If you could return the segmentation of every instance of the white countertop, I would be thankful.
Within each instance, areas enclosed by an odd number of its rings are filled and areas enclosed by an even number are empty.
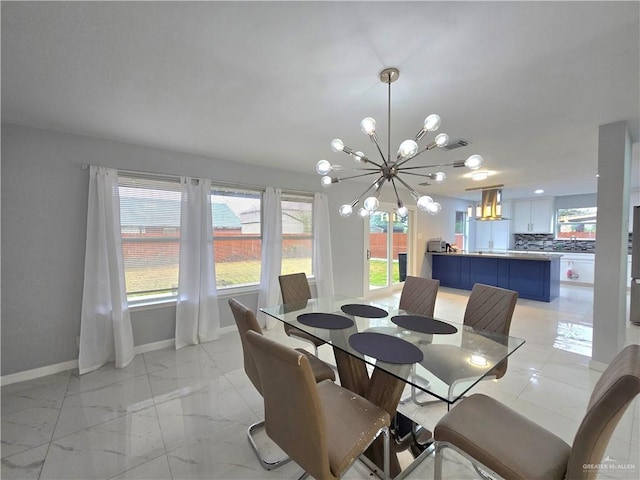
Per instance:
[[[494,251],[483,251],[481,252],[457,252],[453,253],[439,252],[425,252],[428,254],[435,255],[458,256],[492,258],[506,258],[524,260],[548,261],[562,257],[562,254],[549,252],[511,251],[502,251],[498,252]]]

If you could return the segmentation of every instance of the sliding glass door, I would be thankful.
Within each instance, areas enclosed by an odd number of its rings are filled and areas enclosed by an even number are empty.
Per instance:
[[[372,214],[365,223],[365,250],[367,254],[364,276],[366,284],[365,289],[366,294],[390,292],[402,282],[406,276],[410,258],[410,225],[414,212],[410,211],[406,217],[401,217],[395,213],[393,205],[385,206],[381,205],[379,210]]]

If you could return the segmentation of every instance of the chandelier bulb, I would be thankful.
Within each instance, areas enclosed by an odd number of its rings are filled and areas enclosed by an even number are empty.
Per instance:
[[[357,213],[359,217],[364,219],[365,218],[369,216],[370,214],[368,210],[366,208],[360,207]]]
[[[359,151],[358,151],[353,154],[354,161],[357,163],[365,163],[365,160],[366,158],[363,152]]]
[[[371,213],[376,211],[379,207],[379,202],[377,198],[373,196],[366,198],[363,203],[364,208],[370,212]]]
[[[441,204],[437,202],[432,202],[430,203],[429,203],[426,210],[429,214],[433,215],[437,215],[441,210]]]
[[[424,125],[424,131],[429,132],[438,130],[441,124],[441,118],[439,115],[435,114],[430,114],[425,118]]]
[[[437,173],[433,174],[433,180],[437,183],[443,183],[446,179],[447,177],[445,173],[443,172],[435,172]]]
[[[408,140],[403,141],[400,145],[398,153],[400,157],[405,158],[413,157],[417,153],[418,149],[418,144],[413,140],[408,139]]]
[[[371,117],[365,117],[361,122],[360,127],[361,125],[361,130],[366,134],[370,136],[374,134],[375,133],[376,121]]]
[[[481,155],[475,154],[468,157],[469,158],[465,161],[464,166],[472,170],[475,170],[481,167],[484,161],[483,157]]]
[[[321,184],[324,188],[328,188],[332,185],[333,181],[332,177],[326,175],[321,178]]]
[[[435,140],[436,145],[439,147],[443,147],[447,145],[449,140],[449,136],[445,133],[441,133],[436,136],[434,140]]]
[[[331,147],[334,152],[344,151],[344,144],[342,140],[338,138],[331,140]]]
[[[405,206],[399,206],[397,209],[397,214],[401,217],[403,218],[407,216],[408,212],[408,208]]]
[[[329,173],[332,169],[332,166],[330,162],[324,159],[320,160],[316,163],[316,169],[317,173],[321,175],[325,175]]]
[[[343,217],[349,217],[352,213],[352,206],[348,204],[343,204],[339,209],[339,214]]]
[[[422,195],[424,196],[420,196],[417,200],[417,207],[422,211],[428,211],[429,205],[434,202],[432,197],[431,197],[427,195]]]

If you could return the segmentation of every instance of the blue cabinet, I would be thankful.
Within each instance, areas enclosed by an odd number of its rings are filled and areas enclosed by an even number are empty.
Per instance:
[[[526,260],[507,256],[501,257],[456,254],[448,255],[432,255],[432,278],[440,280],[441,286],[470,290],[476,282],[517,291],[520,298],[549,302],[559,296],[559,283],[560,257],[545,259]]]

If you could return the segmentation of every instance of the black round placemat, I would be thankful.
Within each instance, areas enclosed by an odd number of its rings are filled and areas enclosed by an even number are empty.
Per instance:
[[[388,312],[380,308],[374,306],[362,304],[349,304],[341,306],[341,309],[344,313],[365,318],[383,318],[387,316]]]
[[[392,322],[401,327],[414,331],[430,334],[452,334],[458,331],[457,327],[449,324],[429,317],[414,315],[399,315],[391,318]]]
[[[299,322],[305,325],[317,328],[330,329],[342,329],[352,327],[354,322],[350,319],[341,315],[326,313],[306,313],[298,316],[297,318]]]
[[[383,334],[371,332],[355,333],[349,337],[349,342],[351,347],[364,354],[382,361],[399,364],[409,364],[419,362],[423,360],[423,353],[418,347],[400,338]]]

